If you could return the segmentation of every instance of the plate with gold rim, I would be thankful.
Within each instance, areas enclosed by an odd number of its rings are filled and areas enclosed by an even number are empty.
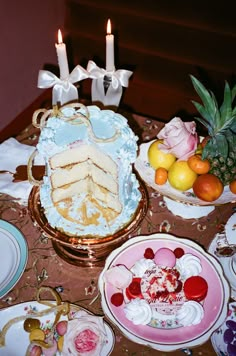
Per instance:
[[[209,339],[213,331],[217,329],[223,322],[227,314],[227,305],[229,298],[229,286],[224,276],[222,268],[215,258],[203,250],[203,248],[196,243],[190,240],[173,236],[168,234],[158,233],[150,235],[134,237],[112,252],[106,260],[105,266],[99,277],[98,285],[101,294],[103,311],[109,320],[127,337],[134,342],[149,346],[156,350],[165,351],[172,351],[185,348],[192,347],[202,344]],[[203,319],[198,324],[184,327],[168,328],[153,327],[149,325],[136,325],[126,318],[124,310],[125,303],[117,307],[112,304],[111,299],[112,295],[120,291],[116,287],[105,281],[104,276],[105,272],[116,265],[125,265],[129,270],[134,264],[134,263],[141,259],[146,248],[151,248],[154,252],[163,247],[169,248],[173,251],[177,248],[182,248],[185,253],[190,253],[199,258],[202,266],[202,270],[200,274],[208,283],[208,291],[203,303],[204,313]]]
[[[49,307],[36,301],[30,301],[17,304],[0,310],[0,330],[10,321],[17,317],[21,317],[21,320],[12,324],[8,330],[5,337],[5,346],[0,347],[0,356],[7,356],[11,355],[24,356],[26,355],[26,351],[29,345],[29,333],[25,331],[23,326],[25,318],[34,318],[38,319],[40,323],[40,327],[44,332],[46,336],[51,329],[55,319],[55,312],[53,311],[42,316],[38,317],[37,314],[46,310]],[[105,320],[104,324],[106,335],[101,351],[102,355],[107,356],[111,354],[115,344],[115,338],[113,330]],[[73,304],[69,304],[70,308],[69,316],[61,315],[59,321],[67,320],[71,320],[76,317],[76,313],[82,310],[83,311],[90,315],[95,315],[84,308]],[[62,355],[58,350],[55,355],[57,356]],[[55,335],[56,340],[59,335]]]
[[[151,187],[162,195],[174,201],[190,205],[201,206],[215,206],[224,204],[228,203],[232,203],[236,202],[236,195],[230,191],[229,186],[225,186],[223,193],[218,199],[213,202],[206,202],[196,197],[192,189],[183,192],[177,190],[171,186],[168,182],[163,185],[159,185],[155,184],[154,175],[155,177],[155,171],[150,165],[148,161],[148,151],[149,147],[153,141],[149,141],[151,142],[141,144],[139,147],[139,153],[137,158],[135,162],[135,168],[138,172],[140,176],[147,185]]]

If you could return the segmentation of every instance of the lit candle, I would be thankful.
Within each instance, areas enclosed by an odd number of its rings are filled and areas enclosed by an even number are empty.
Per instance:
[[[60,29],[58,31],[58,44],[55,44],[57,53],[58,61],[60,72],[60,79],[66,79],[69,75],[69,70],[67,56],[66,50],[66,46],[63,42],[62,35]]]
[[[108,19],[107,26],[106,45],[106,70],[109,71],[113,71],[115,70],[114,61],[114,37],[111,33],[111,24],[110,19]]]

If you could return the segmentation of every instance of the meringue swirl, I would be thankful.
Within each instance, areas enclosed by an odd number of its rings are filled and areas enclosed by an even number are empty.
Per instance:
[[[136,263],[132,266],[131,271],[134,275],[136,277],[140,277],[141,279],[146,271],[146,270],[151,269],[155,264],[153,260],[144,258],[139,259],[141,260],[136,261]]]
[[[179,323],[184,326],[196,325],[200,323],[204,315],[204,310],[201,304],[197,302],[193,301],[188,301],[183,304],[183,306],[177,311],[176,315],[176,319],[180,322]]]
[[[181,277],[182,280],[185,280],[190,277],[199,275],[201,273],[202,269],[201,263],[200,259],[196,256],[195,256],[190,253],[186,253],[180,258],[176,260],[176,268],[179,270]]]
[[[124,307],[124,311],[127,319],[133,322],[133,324],[138,325],[146,325],[150,323],[152,316],[152,310],[149,304],[143,299],[136,298],[138,299],[134,299]]]

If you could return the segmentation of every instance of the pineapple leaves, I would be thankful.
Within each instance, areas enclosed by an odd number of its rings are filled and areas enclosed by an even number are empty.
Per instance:
[[[215,127],[218,129],[220,124],[220,116],[216,99],[213,93],[209,92],[202,84],[199,80],[194,77],[194,76],[190,75],[192,82],[193,85],[195,90],[201,99],[204,106],[204,111],[203,111],[201,106],[201,116],[203,112],[205,120],[208,122],[208,126],[210,124],[212,128]],[[196,106],[196,103],[194,102],[195,107],[199,110]]]
[[[232,90],[232,104],[234,100],[236,95],[236,85],[235,85]]]
[[[221,125],[223,125],[225,121],[226,121],[231,118],[232,114],[232,97],[230,88],[228,83],[226,81],[225,86],[224,93],[224,97],[223,102],[220,108],[221,120]]]
[[[215,154],[217,151],[217,155],[219,155],[223,157],[224,159],[228,156],[229,148],[228,141],[226,137],[226,136],[219,134],[214,138],[216,139]]]

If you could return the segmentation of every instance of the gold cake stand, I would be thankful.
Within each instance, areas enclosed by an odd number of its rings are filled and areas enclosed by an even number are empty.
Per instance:
[[[64,260],[71,264],[79,266],[103,266],[106,258],[110,253],[112,251],[121,245],[127,240],[133,236],[130,236],[134,233],[145,216],[148,208],[148,193],[144,184],[140,179],[139,181],[140,186],[139,189],[141,193],[141,199],[137,209],[131,220],[121,229],[112,235],[102,237],[94,236],[72,236],[65,234],[50,226],[47,220],[40,202],[40,191],[38,186],[33,187],[29,197],[28,206],[33,222],[38,226],[43,234],[52,240],[52,244],[57,254]]]

